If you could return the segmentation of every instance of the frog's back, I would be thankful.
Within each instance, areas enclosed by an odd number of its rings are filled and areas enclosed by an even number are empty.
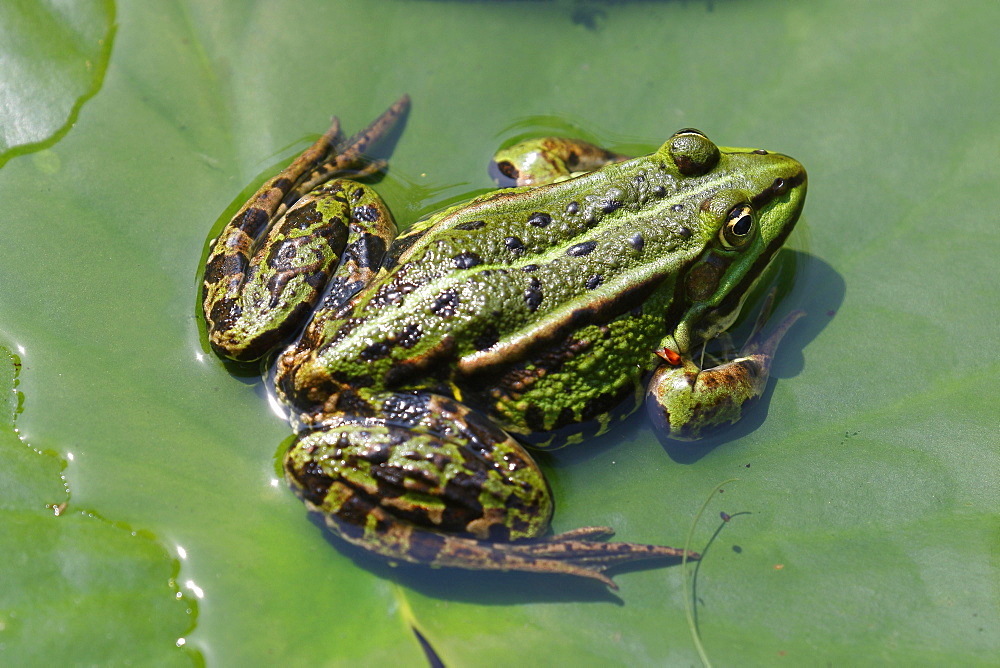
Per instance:
[[[573,333],[585,327],[604,325],[637,308],[699,250],[677,209],[691,204],[669,196],[672,177],[667,172],[653,179],[649,162],[639,159],[569,181],[533,189],[531,197],[525,197],[523,188],[499,191],[434,216],[419,235],[401,237],[390,251],[388,268],[352,299],[350,311],[324,325],[324,341],[317,349],[317,361],[340,377],[360,377],[386,388],[411,387],[428,378],[494,376],[550,347],[565,346]],[[661,336],[664,304],[658,304]]]

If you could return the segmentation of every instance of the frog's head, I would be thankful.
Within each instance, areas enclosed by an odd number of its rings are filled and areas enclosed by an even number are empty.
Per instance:
[[[686,352],[700,341],[709,339],[728,329],[739,313],[745,299],[795,225],[803,207],[807,186],[806,172],[801,164],[788,156],[758,149],[718,147],[697,130],[687,129],[678,132],[659,150],[672,161],[682,178],[700,179],[703,185],[697,190],[705,196],[700,204],[696,232],[704,247],[681,278],[686,306],[675,332],[675,339],[680,350]]]

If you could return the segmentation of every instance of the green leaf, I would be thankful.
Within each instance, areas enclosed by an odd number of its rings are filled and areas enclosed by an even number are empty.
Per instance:
[[[181,565],[176,581],[200,600],[197,628],[163,625],[216,664],[424,664],[416,626],[446,664],[694,665],[699,660],[684,616],[683,572],[677,567],[620,572],[618,593],[566,579],[389,567],[324,535],[279,478],[274,461],[290,431],[270,410],[260,381],[235,374],[206,350],[198,329],[198,277],[209,230],[239,194],[314,139],[337,113],[350,133],[407,91],[415,103],[379,188],[403,225],[443,202],[490,185],[484,166],[496,145],[563,125],[617,148],[655,145],[680,127],[695,126],[723,145],[759,146],[792,154],[810,170],[810,195],[794,239],[795,288],[781,305],[807,309],[779,353],[777,377],[763,410],[720,442],[693,452],[664,447],[640,414],[602,438],[540,457],[557,499],[556,530],[608,523],[626,540],[681,544],[694,514],[717,483],[737,476],[708,506],[733,517],[697,526],[694,547],[706,552],[693,581],[697,627],[709,658],[717,665],[811,664],[988,665],[1000,654],[996,417],[1000,296],[996,283],[1000,102],[993,69],[1000,58],[1000,5],[994,2],[716,0],[712,2],[260,2],[167,0],[118,6],[114,48],[100,90],[82,105],[74,129],[35,154],[16,156],[2,168],[4,260],[0,265],[0,336],[17,346],[26,368],[18,430],[27,443],[60,452],[73,495],[69,515],[47,521],[95,521],[72,513],[82,507],[148,531]],[[68,620],[65,633],[83,638],[94,619],[114,619],[130,580],[120,578],[85,622]],[[19,578],[2,595],[72,604],[72,597]],[[0,91],[36,84],[0,67]],[[129,642],[109,641],[79,656],[93,662]],[[39,493],[40,509],[65,497],[55,482]],[[17,545],[50,539],[15,526]],[[57,544],[50,554],[71,561],[75,549]],[[130,552],[107,540],[107,554]]]
[[[77,0],[70,2],[55,0],[6,0],[0,7],[0,59],[5,73],[0,82],[0,167],[12,156],[49,145],[66,133],[74,121],[81,105],[99,89],[110,54],[113,33],[114,9],[111,0]]]
[[[16,386],[16,373],[22,362],[5,348],[0,347],[0,391],[3,397],[0,438],[0,554],[4,555],[0,578],[0,660],[7,665],[26,665],[34,663],[83,665],[117,663],[189,664],[193,657],[176,648],[191,627],[194,614],[192,600],[183,598],[174,582],[177,564],[153,538],[68,506],[69,497],[61,474],[65,464],[56,456],[31,449],[19,440],[13,419],[20,403]]]

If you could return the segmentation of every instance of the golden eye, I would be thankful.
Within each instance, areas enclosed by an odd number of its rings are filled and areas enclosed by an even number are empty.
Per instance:
[[[752,207],[746,203],[736,205],[730,210],[719,233],[720,240],[725,248],[730,249],[740,248],[748,243],[752,237],[755,229],[754,213]]]

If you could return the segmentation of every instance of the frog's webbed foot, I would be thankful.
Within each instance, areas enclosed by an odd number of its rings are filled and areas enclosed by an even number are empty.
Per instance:
[[[750,337],[734,359],[711,368],[701,369],[694,361],[671,350],[665,350],[657,353],[667,362],[656,370],[647,388],[647,409],[654,421],[664,428],[671,439],[686,441],[698,440],[705,432],[726,424],[734,424],[742,417],[743,409],[764,393],[776,350],[785,334],[798,319],[805,315],[804,311],[796,310],[787,315],[769,334],[765,335],[763,329],[773,307],[775,292],[773,289],[765,299]]]
[[[475,570],[562,574],[596,580],[613,589],[619,588],[605,572],[608,568],[633,562],[684,557],[684,550],[666,546],[624,542],[603,542],[615,532],[609,527],[587,527],[539,539],[514,542],[484,541],[462,536],[439,533],[400,521],[370,507],[365,512],[370,514],[369,526],[380,527],[381,535],[375,535],[367,528],[363,531],[341,514],[330,514],[324,505],[317,505],[306,500],[309,509],[323,514],[328,527],[345,540],[393,561],[397,560],[437,567],[447,567]],[[700,559],[699,553],[687,551],[687,559]]]
[[[597,540],[612,534],[609,528],[592,527],[544,538],[553,509],[550,491],[536,463],[519,443],[490,422],[460,404],[440,396],[414,393],[385,394],[368,397],[369,405],[381,405],[383,418],[335,417],[299,437],[284,458],[288,480],[310,509],[323,515],[328,526],[343,539],[385,558],[434,566],[484,570],[561,573],[594,579],[615,586],[603,571],[616,564],[683,555],[675,548],[627,543],[610,543]]]
[[[614,534],[610,527],[587,527],[535,540],[508,543],[480,541],[464,537],[431,533],[414,528],[407,538],[410,548],[406,555],[383,554],[388,557],[440,567],[453,567],[472,570],[485,570],[561,574],[596,580],[613,589],[619,588],[604,571],[612,567],[633,562],[683,557],[684,550],[665,546],[623,542],[605,542],[601,540]],[[687,559],[698,559],[701,555],[688,551]],[[415,552],[421,555],[420,559],[409,558]]]
[[[563,180],[576,174],[593,171],[610,163],[623,161],[629,158],[582,140],[562,137],[544,137],[523,141],[501,150],[496,153],[490,166],[490,173],[500,187],[520,186],[536,186]]]
[[[612,589],[617,589],[617,585],[603,572],[614,566],[638,561],[671,558],[683,558],[685,550],[665,546],[623,542],[605,542],[601,539],[613,536],[614,530],[609,527],[586,527],[558,534],[535,541],[491,546],[513,560],[516,566],[506,570],[561,573],[599,580]],[[700,555],[695,552],[687,551],[687,559],[699,559]]]

